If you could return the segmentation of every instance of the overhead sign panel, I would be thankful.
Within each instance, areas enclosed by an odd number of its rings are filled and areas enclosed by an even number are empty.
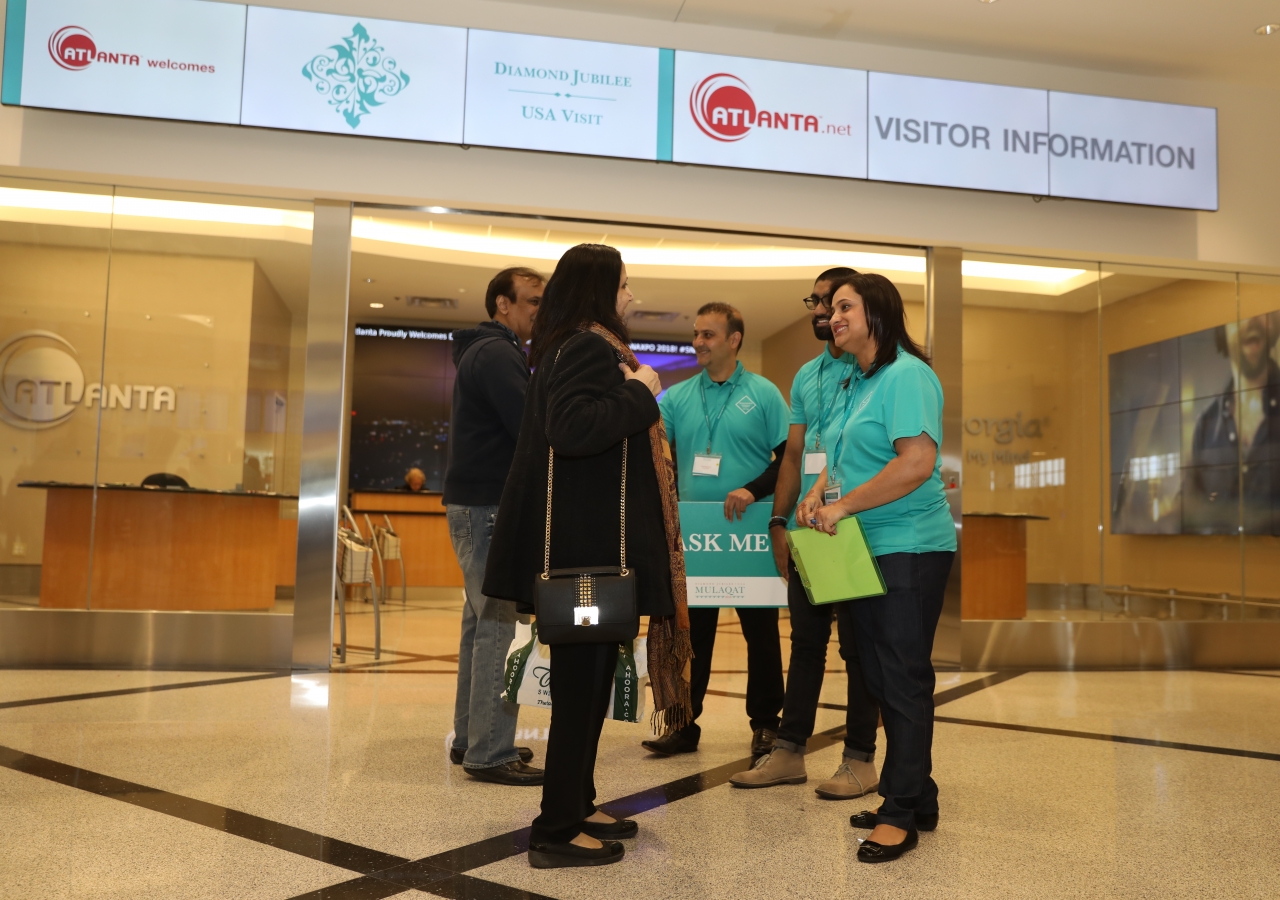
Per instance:
[[[239,116],[246,6],[196,0],[43,0],[26,3],[16,0],[8,5],[10,17],[25,13],[25,31],[21,46],[20,82],[9,84],[19,73],[7,57],[5,63],[5,100],[28,106],[149,117],[236,124]]]
[[[868,124],[869,178],[876,180],[1045,195],[1048,191],[1048,100],[1046,91],[872,72],[870,76]]]
[[[657,157],[659,78],[659,49],[478,30],[470,30],[467,62],[465,143],[481,145],[607,156],[653,159]]]
[[[466,29],[250,6],[245,41],[244,91],[241,122],[247,125],[457,143],[462,143],[467,35]]]
[[[1218,209],[1216,109],[1054,92],[1049,93],[1051,136],[1049,146],[1050,184],[1052,196],[1210,210]]]
[[[866,143],[867,77],[866,71],[678,51],[675,55],[673,142],[672,159],[679,162],[858,178],[867,177]]]

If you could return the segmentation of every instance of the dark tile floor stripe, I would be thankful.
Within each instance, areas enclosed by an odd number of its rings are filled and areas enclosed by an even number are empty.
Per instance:
[[[449,900],[555,900],[547,896],[462,874],[457,874],[431,887],[429,892]],[[601,893],[611,893],[607,889]]]
[[[934,696],[935,708],[960,699],[992,686],[1005,682],[1024,673],[1021,671],[1006,671],[994,673],[961,685],[938,692]],[[707,689],[706,694],[738,699],[746,699],[746,693]],[[847,705],[824,702],[819,702],[818,708],[840,711],[847,711]]]
[[[316,860],[364,874],[368,874],[404,863],[406,859],[214,804],[116,778],[5,747],[0,747],[0,766],[104,797],[124,802]]]
[[[144,686],[111,690],[73,694],[0,702],[0,710],[101,698],[211,686],[232,684],[286,677],[291,673],[287,671],[281,671],[215,679]]]
[[[380,880],[371,876],[364,876],[360,878],[328,886],[289,898],[289,900],[379,900],[408,892],[413,889]]]
[[[1118,735],[995,722],[951,717],[936,716],[935,721],[945,723],[1037,734],[1179,750],[1232,756],[1270,761],[1280,761],[1280,753],[1273,753],[1160,740]]]

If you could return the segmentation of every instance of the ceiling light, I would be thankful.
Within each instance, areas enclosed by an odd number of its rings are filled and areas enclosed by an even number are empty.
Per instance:
[[[1254,30],[1257,35],[1268,36],[1278,32],[1280,32],[1280,23],[1271,23],[1260,26]]]
[[[375,309],[380,309],[384,308],[384,304],[380,302],[370,302],[369,307]]]
[[[366,278],[364,279],[365,283],[370,283],[370,284],[375,282],[375,279],[370,277],[371,278]]]

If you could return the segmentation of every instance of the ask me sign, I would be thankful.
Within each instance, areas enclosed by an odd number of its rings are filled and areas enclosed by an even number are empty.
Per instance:
[[[725,520],[723,503],[701,502],[680,502],[680,516],[686,566],[689,605],[695,607],[786,607],[786,585],[778,575],[774,564],[768,528],[772,503],[752,503],[741,520]]]

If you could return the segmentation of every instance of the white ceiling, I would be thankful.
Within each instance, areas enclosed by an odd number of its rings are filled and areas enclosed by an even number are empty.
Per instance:
[[[1218,3],[1201,0],[999,0],[988,4],[977,0],[896,0],[886,3],[861,0],[634,0],[510,0],[518,3],[831,39],[975,54],[1147,75],[1216,78],[1275,86],[1280,75],[1280,33],[1266,38],[1253,33],[1259,25],[1280,21],[1280,4],[1274,0],[1232,0]]]

